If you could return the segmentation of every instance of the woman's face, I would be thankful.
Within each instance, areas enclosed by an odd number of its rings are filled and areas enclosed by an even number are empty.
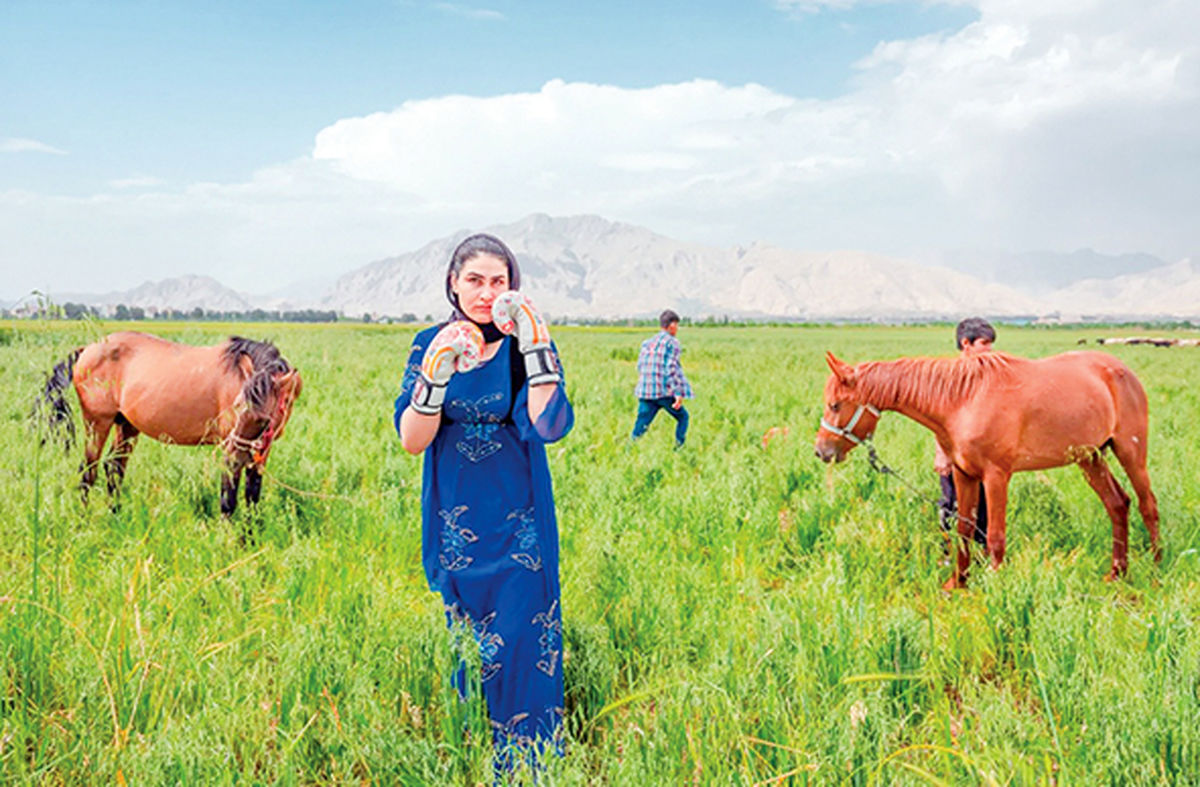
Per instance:
[[[457,296],[461,311],[477,323],[484,324],[492,322],[492,305],[497,296],[510,289],[507,265],[503,259],[488,253],[480,253],[467,260],[463,265],[457,277],[452,280],[451,288]]]

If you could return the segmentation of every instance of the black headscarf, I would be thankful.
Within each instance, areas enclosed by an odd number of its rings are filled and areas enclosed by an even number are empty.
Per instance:
[[[518,262],[514,254],[500,239],[485,233],[477,233],[468,237],[458,244],[451,256],[445,280],[445,290],[447,298],[453,309],[449,320],[465,320],[473,323],[481,330],[487,343],[497,341],[504,336],[493,322],[480,323],[465,314],[461,308],[451,285],[452,280],[459,275],[465,263],[479,254],[490,254],[505,261],[508,272],[510,289],[517,290],[520,285],[520,274]]]

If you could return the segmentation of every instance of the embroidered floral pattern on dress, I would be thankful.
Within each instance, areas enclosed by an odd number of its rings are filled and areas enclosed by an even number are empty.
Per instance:
[[[458,524],[458,520],[469,508],[464,505],[456,507],[450,511],[439,510],[439,515],[443,520],[441,536],[441,550],[439,558],[442,567],[448,571],[455,571],[465,568],[473,562],[474,558],[463,554],[468,545],[479,540],[477,536],[472,530]]]
[[[531,622],[542,626],[542,631],[538,640],[540,648],[541,657],[536,664],[537,668],[549,676],[553,677],[557,668],[558,658],[561,651],[561,623],[558,607],[558,602],[556,599],[547,611],[538,613]]]
[[[533,507],[522,509],[517,509],[507,515],[506,520],[515,520],[516,529],[514,533],[517,540],[516,551],[509,556],[525,568],[534,572],[542,570],[542,560],[535,527]]]
[[[505,397],[502,393],[496,392],[474,400],[456,399],[450,403],[452,408],[461,409],[465,414],[462,424],[464,429],[464,438],[455,444],[456,450],[473,463],[478,463],[500,450],[504,445],[499,441],[492,438],[501,425],[502,417],[485,409],[487,405],[500,401]]]
[[[420,375],[421,369],[420,364],[411,364],[406,367],[402,382],[402,390],[408,390],[413,386]]]
[[[490,724],[497,739],[504,741],[507,746],[525,749],[532,745],[533,740],[530,736],[521,734],[517,730],[517,725],[530,716],[528,712],[515,713],[504,724],[491,719]]]
[[[469,613],[460,609],[457,603],[445,608],[451,620],[468,628],[479,648],[481,660],[481,682],[486,682],[497,674],[503,665],[497,661],[501,647],[505,644],[503,638],[497,633],[488,631],[489,626],[495,621],[497,615],[496,611],[492,611],[477,622],[472,620]]]

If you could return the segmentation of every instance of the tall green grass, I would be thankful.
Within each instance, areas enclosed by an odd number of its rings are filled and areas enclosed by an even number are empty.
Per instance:
[[[1200,352],[1188,349],[1114,348],[1145,382],[1151,401],[1150,469],[1162,510],[1165,557],[1156,567],[1135,512],[1128,579],[1105,584],[1112,534],[1102,507],[1075,468],[1016,476],[1010,493],[1008,557],[1001,572],[975,569],[969,590],[945,596],[941,540],[933,509],[893,480],[873,474],[862,455],[829,469],[811,454],[829,348],[849,360],[950,352],[952,327],[683,328],[684,365],[697,390],[687,448],[675,453],[668,418],[632,445],[634,361],[643,330],[556,329],[577,417],[575,432],[549,449],[561,529],[568,748],[546,779],[557,784],[793,783],[1183,784],[1200,782],[1200,518],[1197,496]],[[116,325],[10,323],[0,347],[0,774],[9,782],[474,784],[491,780],[488,724],[477,703],[460,703],[448,682],[455,658],[438,599],[425,588],[420,561],[420,460],[403,454],[391,428],[391,406],[413,331],[380,326],[153,325],[170,339],[209,344],[233,332],[275,340],[304,376],[304,390],[284,438],[274,447],[260,507],[224,521],[218,514],[219,455],[140,440],[116,510],[99,494],[84,508],[75,489],[81,453],[41,444],[26,415],[47,370],[68,351]],[[912,422],[887,414],[875,439],[886,460],[934,496],[932,436]],[[1033,357],[1069,349],[1092,332],[1001,327],[999,347]],[[773,425],[790,428],[764,448],[759,438]]]

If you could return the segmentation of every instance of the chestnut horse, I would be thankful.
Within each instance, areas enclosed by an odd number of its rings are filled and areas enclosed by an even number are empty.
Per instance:
[[[987,498],[987,546],[993,568],[998,568],[1004,558],[1007,490],[1012,473],[1078,464],[1113,522],[1112,570],[1106,579],[1118,577],[1127,570],[1128,515],[1130,500],[1107,466],[1101,449],[1111,448],[1134,487],[1155,560],[1160,560],[1157,504],[1146,467],[1148,410],[1146,392],[1132,371],[1117,358],[1100,352],[1071,352],[1035,360],[993,352],[971,357],[943,358],[903,358],[892,361],[866,362],[851,366],[827,352],[826,359],[832,371],[824,390],[824,413],[815,443],[816,455],[826,462],[843,460],[852,447],[870,438],[882,411],[898,411],[931,430],[952,461],[959,511],[975,512],[981,481]],[[944,588],[964,587],[970,558],[968,548],[975,522],[960,516],[957,566]]]
[[[51,372],[38,406],[47,406],[51,427],[66,427],[68,447],[73,435],[70,407],[64,395],[67,384],[74,384],[88,432],[80,486],[84,501],[96,478],[100,458],[110,430],[115,433],[112,447],[104,463],[110,495],[119,492],[127,461],[140,432],[162,442],[184,445],[223,445],[225,457],[221,494],[221,512],[228,517],[235,510],[241,472],[246,471],[245,497],[248,504],[258,503],[261,489],[261,473],[273,441],[282,434],[301,389],[301,378],[273,344],[235,337],[214,346],[198,347],[182,345],[140,332],[118,332],[74,351]]]

